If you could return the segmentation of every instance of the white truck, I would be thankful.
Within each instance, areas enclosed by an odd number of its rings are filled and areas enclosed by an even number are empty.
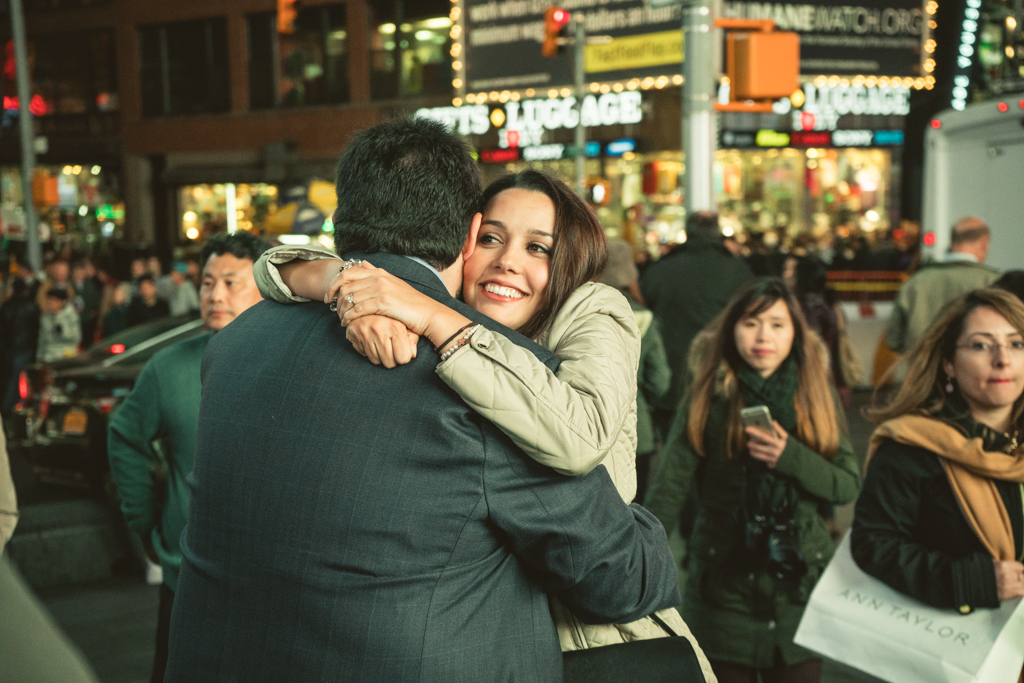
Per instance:
[[[948,109],[935,116],[925,134],[922,228],[924,259],[937,259],[948,251],[952,224],[966,216],[977,216],[991,227],[992,241],[987,263],[1000,270],[1024,269],[1024,92],[967,106],[963,111]]]

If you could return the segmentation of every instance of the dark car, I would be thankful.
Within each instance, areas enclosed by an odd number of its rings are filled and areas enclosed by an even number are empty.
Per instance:
[[[15,439],[26,451],[37,479],[43,482],[87,486],[101,492],[106,488],[109,470],[106,443],[107,418],[130,392],[146,361],[159,350],[202,333],[203,325],[197,312],[158,320],[129,328],[98,343],[76,357],[30,366],[20,377],[21,402],[17,410]]]

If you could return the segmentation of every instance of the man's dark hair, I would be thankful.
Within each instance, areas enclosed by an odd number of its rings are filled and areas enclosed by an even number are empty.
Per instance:
[[[150,273],[146,273],[136,278],[136,282],[139,286],[144,282],[148,282],[155,285],[155,279]]]
[[[685,231],[688,239],[698,238],[721,241],[722,237],[719,221],[718,214],[710,211],[697,211],[689,215],[686,220],[685,227]]]
[[[46,295],[47,297],[57,299],[63,301],[68,301],[69,297],[67,292],[65,289],[58,287],[53,287],[48,290]]]
[[[334,215],[335,247],[339,255],[354,251],[373,253],[383,251],[422,258],[440,271],[455,262],[465,242],[473,216],[480,210],[482,198],[479,171],[465,144],[438,122],[422,118],[411,120],[394,120],[379,124],[355,136],[339,161],[336,184],[338,207]]]
[[[226,254],[230,254],[240,259],[248,259],[255,263],[264,252],[269,248],[269,244],[260,238],[250,233],[244,231],[240,231],[233,234],[218,234],[211,237],[203,247],[200,257],[200,265],[203,269],[211,256],[220,256]]]

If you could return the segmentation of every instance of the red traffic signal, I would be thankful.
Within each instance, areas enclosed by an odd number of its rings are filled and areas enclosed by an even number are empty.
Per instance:
[[[559,53],[561,40],[564,31],[570,20],[570,14],[567,10],[553,6],[549,6],[545,13],[545,34],[542,46],[542,55],[546,57],[554,57]]]

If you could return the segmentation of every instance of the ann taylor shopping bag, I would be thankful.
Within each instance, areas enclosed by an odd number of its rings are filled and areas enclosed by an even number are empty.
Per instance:
[[[930,607],[898,592],[863,572],[853,561],[848,533],[812,594],[795,638],[797,644],[892,683],[1017,683],[1024,663],[1024,600],[1005,601],[1000,609],[979,609],[968,615]]]

